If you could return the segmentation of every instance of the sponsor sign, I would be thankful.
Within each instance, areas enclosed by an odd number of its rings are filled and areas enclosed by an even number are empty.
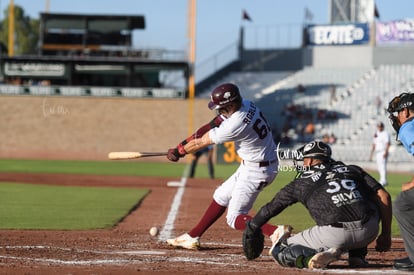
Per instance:
[[[86,96],[109,97],[121,97],[154,98],[180,98],[184,97],[184,92],[179,90],[164,88],[126,88],[104,87],[90,87],[68,86],[61,86],[23,85],[0,85],[0,94],[16,94],[39,95],[51,95],[74,96]]]
[[[23,63],[11,62],[4,62],[4,74],[7,76],[38,76],[53,77],[64,76],[65,72],[65,64],[53,64],[41,63],[27,62]]]
[[[414,43],[414,19],[406,19],[404,20],[397,20],[386,22],[376,22],[376,45],[393,44],[400,44],[409,42]]]
[[[351,45],[368,44],[370,36],[369,33],[369,28],[368,24],[359,23],[357,24],[352,24],[330,25],[310,25],[307,29],[307,45]]]

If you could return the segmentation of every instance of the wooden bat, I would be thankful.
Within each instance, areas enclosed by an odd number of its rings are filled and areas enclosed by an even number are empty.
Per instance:
[[[108,154],[108,158],[112,160],[118,160],[133,159],[145,157],[162,156],[166,156],[167,154],[167,152],[111,152]]]

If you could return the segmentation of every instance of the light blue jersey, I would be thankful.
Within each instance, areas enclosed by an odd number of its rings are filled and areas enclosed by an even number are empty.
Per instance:
[[[414,155],[414,118],[405,122],[400,128],[398,134],[399,139],[402,143],[407,151],[408,152],[412,155]]]

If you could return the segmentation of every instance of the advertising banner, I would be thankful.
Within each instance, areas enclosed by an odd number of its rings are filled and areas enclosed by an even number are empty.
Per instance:
[[[307,29],[307,35],[306,39],[307,45],[313,45],[317,46],[324,45],[352,45],[369,44],[370,38],[369,25],[364,23],[358,23],[354,24],[350,24],[332,25],[310,25]]]
[[[397,20],[386,22],[376,22],[376,44],[378,45],[393,44],[414,43],[414,19],[406,19],[404,20]]]
[[[32,76],[57,77],[61,77],[65,76],[65,65],[62,63],[58,63],[56,64],[52,63],[48,64],[46,63],[24,62],[19,63],[15,62],[4,62],[4,74],[7,76]]]

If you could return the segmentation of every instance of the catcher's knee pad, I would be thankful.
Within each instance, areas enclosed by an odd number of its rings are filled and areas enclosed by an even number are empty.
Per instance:
[[[317,250],[300,245],[291,245],[281,244],[279,248],[272,251],[272,255],[280,265],[288,267],[292,267],[303,268],[307,266],[307,261],[314,255],[318,252]]]

